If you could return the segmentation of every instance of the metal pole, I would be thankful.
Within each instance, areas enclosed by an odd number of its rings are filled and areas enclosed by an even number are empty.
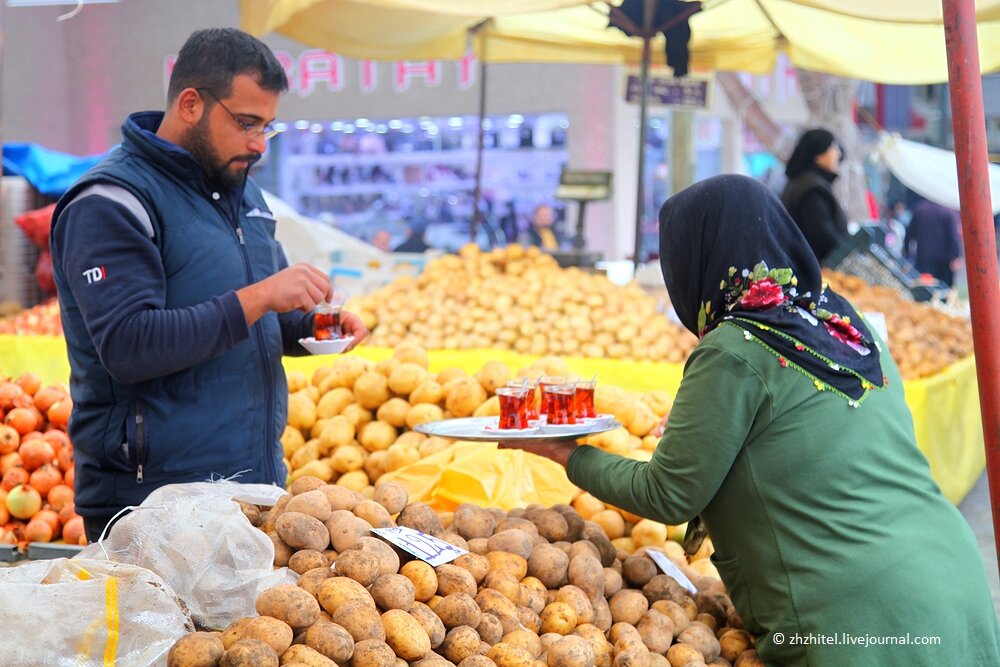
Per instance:
[[[993,225],[975,7],[973,0],[942,0],[951,97],[963,235],[974,344],[996,547],[1000,556],[1000,342],[994,329],[1000,320],[1000,287],[998,283],[997,253]]]
[[[486,43],[486,37],[484,33],[482,51],[480,58],[479,114],[478,112],[477,144],[474,193],[473,197],[473,212],[470,226],[471,242],[475,243],[480,216],[480,205],[482,190],[482,174],[484,151],[484,130],[487,83],[487,68],[485,51]]]
[[[633,263],[636,270],[641,262],[643,217],[644,211],[644,189],[645,163],[644,159],[647,135],[648,97],[649,71],[651,56],[651,36],[650,31],[652,26],[655,6],[655,0],[646,0],[644,7],[643,28],[643,45],[640,84],[641,88],[640,97],[640,127],[639,138],[636,201],[635,233]]]

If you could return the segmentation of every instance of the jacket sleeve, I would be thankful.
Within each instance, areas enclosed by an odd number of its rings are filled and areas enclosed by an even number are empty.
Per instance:
[[[166,278],[159,250],[133,214],[122,204],[98,195],[90,195],[70,204],[53,225],[51,241],[53,261],[63,273],[102,363],[115,381],[129,385],[168,375],[203,363],[226,352],[250,335],[241,305],[233,290],[196,305],[174,309],[166,309]]]
[[[277,314],[282,334],[283,353],[288,356],[304,356],[310,353],[297,342],[301,338],[306,338],[313,335],[313,314],[295,310]],[[279,251],[279,271],[283,270],[288,267],[288,260],[279,242],[278,245]]]
[[[639,515],[671,525],[682,523],[701,513],[718,491],[743,447],[755,421],[770,418],[770,394],[757,373],[742,360],[722,348],[700,345],[690,357],[670,415],[665,433],[648,463],[629,459],[588,446],[577,447],[568,461],[567,472],[569,479],[601,500]]]
[[[804,196],[799,205],[799,219],[804,235],[818,258],[821,262],[841,242],[841,235],[837,229],[837,223],[829,203],[821,192],[814,190]]]

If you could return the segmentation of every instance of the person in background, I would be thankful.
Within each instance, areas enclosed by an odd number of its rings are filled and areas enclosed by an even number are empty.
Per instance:
[[[410,223],[408,237],[403,242],[393,249],[393,252],[423,253],[431,247],[426,243],[425,237],[427,225],[423,220],[414,220]]]
[[[803,234],[809,246],[822,264],[836,247],[849,236],[846,215],[833,193],[832,184],[837,177],[842,154],[833,134],[823,129],[810,129],[801,135],[786,165],[785,173],[789,179],[781,195],[781,201]]]
[[[801,232],[774,195],[749,177],[728,175],[707,179],[671,197],[660,210],[660,262],[669,296],[683,325],[701,339],[687,362],[662,438],[647,463],[565,440],[522,440],[501,442],[503,448],[521,448],[564,464],[570,481],[608,504],[665,524],[704,523],[715,547],[711,558],[764,664],[819,667],[896,665],[985,667],[1000,665],[1000,631],[975,537],[956,507],[942,495],[917,444],[898,369],[862,316],[848,301],[824,285],[819,264]],[[813,635],[860,637],[937,637],[938,642],[839,644],[802,641]]]
[[[910,222],[905,235],[903,244],[904,256],[911,261],[918,272],[931,275],[949,287],[954,283],[954,274],[961,266],[962,249],[959,234],[960,219],[958,212],[922,198],[914,204]]]
[[[563,239],[556,227],[556,216],[554,208],[550,205],[545,203],[537,205],[532,215],[531,226],[527,231],[529,245],[533,245],[549,252],[558,251],[562,245]]]
[[[381,229],[376,231],[372,237],[371,244],[382,251],[389,252],[392,250],[390,233],[386,230]]]
[[[327,274],[308,264],[289,265],[275,236],[275,218],[248,171],[266,150],[280,96],[289,86],[282,66],[264,43],[236,29],[210,29],[194,32],[181,49],[169,81],[166,112],[135,112],[124,122],[122,144],[78,181],[60,200],[52,218],[51,251],[71,371],[72,412],[68,429],[75,448],[76,511],[83,517],[88,540],[95,541],[119,510],[142,502],[151,491],[166,484],[240,476],[238,481],[285,486],[286,472],[280,438],[287,424],[288,391],[281,355],[307,353],[296,340],[313,335],[312,308],[333,296]],[[368,333],[358,317],[344,312],[341,323],[358,344]]]

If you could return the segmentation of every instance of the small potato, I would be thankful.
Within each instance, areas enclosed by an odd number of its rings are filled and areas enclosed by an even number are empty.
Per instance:
[[[280,585],[263,591],[256,599],[255,606],[257,613],[263,616],[270,616],[286,623],[293,629],[308,627],[318,619],[320,612],[320,608],[316,599],[306,591],[294,585]]]
[[[378,538],[369,536],[365,536],[358,539],[355,545],[355,550],[359,550],[373,554],[378,558],[380,565],[379,574],[395,574],[400,570],[399,557],[390,545],[386,542]]]
[[[674,631],[677,635],[688,628],[691,622],[683,608],[674,602],[669,600],[658,600],[652,604],[651,608],[656,610],[664,614],[670,618],[674,626]]]
[[[291,512],[285,511],[275,521],[275,531],[283,542],[294,549],[309,549],[317,551],[324,551],[330,543],[330,535],[323,523],[314,517],[298,512]]]
[[[567,574],[568,581],[579,588],[590,598],[605,595],[605,581],[603,569],[597,557],[588,552],[583,552],[570,558]],[[581,542],[586,544],[590,542]]]
[[[381,622],[380,614],[374,606],[362,601],[351,601],[341,605],[331,615],[332,622],[339,625],[349,632],[356,643],[369,639],[385,640],[385,630]]]
[[[529,518],[536,526],[540,535],[550,542],[554,542],[566,540],[569,534],[569,526],[564,516],[556,511],[550,510],[543,510],[532,514]]]
[[[606,567],[603,569],[604,575],[604,596],[609,599],[615,594],[621,590],[624,584],[621,574],[612,568]]]
[[[435,568],[438,582],[437,594],[445,597],[453,593],[462,592],[472,597],[476,595],[477,589],[477,584],[470,572],[458,566],[450,564],[444,564]]]
[[[353,655],[351,659],[350,667],[389,667],[395,665],[396,656],[392,649],[384,640],[374,639],[370,639],[361,641],[355,644]]]
[[[406,426],[406,416],[411,406],[405,399],[396,397],[390,399],[379,407],[376,412],[376,419],[389,424],[397,428],[401,428]]]
[[[594,612],[592,603],[586,593],[578,587],[573,585],[567,585],[560,588],[555,595],[555,601],[568,603],[575,612],[577,624],[592,624],[594,617]]]
[[[409,612],[421,625],[428,636],[432,650],[438,648],[442,643],[446,635],[446,630],[440,618],[425,604],[415,601]],[[486,616],[482,617],[485,621]],[[482,621],[479,626],[482,627]]]
[[[444,397],[441,385],[435,380],[427,379],[416,386],[409,396],[409,402],[414,405],[419,403],[438,404]]]
[[[701,654],[705,661],[710,661],[721,655],[721,646],[713,631],[707,626],[699,622],[693,622],[687,629],[677,635],[677,642],[691,645],[697,649]]]
[[[542,633],[541,628],[542,624],[540,616],[527,607],[517,606],[517,618],[522,627],[538,634]]]
[[[503,635],[503,627],[499,617],[491,613],[484,613],[481,618],[481,621],[476,630],[482,641],[491,646],[500,641]]]
[[[329,565],[324,565],[307,571],[300,576],[297,585],[305,590],[315,597],[319,597],[319,592],[324,581],[337,576]],[[327,558],[326,553],[323,558]]]
[[[225,650],[222,640],[211,633],[205,632],[197,632],[185,635],[176,641],[169,651],[167,657],[167,667],[216,667],[224,654]]]
[[[613,657],[613,647],[607,640],[605,632],[593,625],[585,624],[578,625],[571,636],[579,636],[587,641],[594,653],[595,659],[595,665],[599,667],[610,667]]]
[[[274,533],[267,533],[271,539],[274,547],[274,565],[278,567],[286,567],[294,551],[294,550],[286,544]]]
[[[473,598],[467,594],[459,592],[444,597],[433,607],[434,611],[441,619],[445,626],[450,629],[462,625],[467,625],[473,628],[477,627],[481,619],[481,611]]]
[[[517,615],[517,604],[501,593],[492,588],[485,587],[477,593],[475,599],[480,608],[483,613],[490,613],[499,616],[504,614]]]
[[[472,553],[468,553],[458,557],[452,563],[457,566],[462,568],[469,572],[472,576],[477,585],[483,582],[489,570],[489,562],[487,558],[478,554]]]
[[[325,554],[321,551],[303,549],[292,554],[288,561],[288,567],[297,573],[301,575],[310,570],[318,568],[329,567],[329,563]]]
[[[458,626],[448,631],[441,646],[441,653],[450,661],[457,664],[469,657],[478,654],[481,640],[478,634],[473,628],[466,626]]]
[[[388,378],[380,373],[369,371],[358,377],[353,386],[353,392],[358,404],[367,409],[372,410],[376,409],[390,398],[390,393],[388,385]]]
[[[526,560],[530,558],[534,543],[533,536],[527,532],[519,529],[509,529],[492,535],[488,540],[488,547],[489,551],[496,551],[507,552],[519,555]]]
[[[569,557],[565,552],[553,546],[544,544],[535,547],[528,562],[528,573],[542,581],[548,588],[552,589],[560,587],[566,579],[569,562]]]
[[[433,567],[422,561],[414,560],[407,563],[400,568],[399,573],[409,579],[414,586],[415,596],[415,600],[422,602],[426,602],[434,596],[438,589],[437,575]]]
[[[364,520],[373,528],[381,528],[392,527],[394,523],[386,508],[373,500],[363,500],[355,506],[353,511],[356,516]]]
[[[293,645],[281,655],[281,665],[301,665],[305,667],[335,667],[336,663],[306,644],[300,643]]]
[[[264,641],[280,656],[291,645],[294,633],[289,625],[277,619],[267,616],[260,616],[249,621],[243,631],[242,639],[258,639]]]
[[[339,554],[354,549],[359,539],[370,535],[371,525],[356,516],[351,512],[346,510],[335,510],[325,524],[333,547]]]
[[[547,652],[546,663],[549,667],[588,667],[595,664],[596,656],[593,648],[587,640],[581,637],[570,635],[561,638],[552,644]]]
[[[243,631],[247,624],[254,617],[245,617],[236,620],[227,627],[222,633],[221,640],[226,651],[237,641],[242,638]]]
[[[503,636],[501,642],[522,648],[529,652],[533,657],[537,658],[542,653],[542,644],[538,635],[533,632],[526,630],[519,630]]]
[[[394,609],[398,610],[409,611],[413,605],[414,601],[415,589],[411,581],[403,575],[395,574],[382,574],[375,580],[370,589],[371,595],[379,609],[386,611]]]
[[[464,538],[469,539],[481,537],[489,538],[494,532],[496,525],[496,520],[489,512],[484,509],[469,503],[464,503],[455,508],[454,521],[454,529]]]
[[[220,667],[244,667],[248,665],[263,667],[279,667],[279,655],[266,643],[257,639],[242,639],[234,644],[223,654],[219,663]]]
[[[371,586],[379,575],[380,571],[380,564],[378,559],[374,554],[358,550],[350,550],[339,554],[334,566],[337,573],[355,580],[365,587]]]
[[[506,573],[518,580],[523,579],[528,573],[528,560],[521,556],[513,553],[494,551],[490,551],[486,555],[490,565],[490,572],[494,571]]]
[[[388,449],[396,439],[398,434],[396,428],[390,424],[382,421],[372,421],[365,425],[361,428],[357,438],[360,444],[369,452],[373,452]]]
[[[541,613],[547,603],[546,594],[544,590],[540,591],[535,587],[527,585],[522,582],[519,586],[518,599],[515,601],[518,605],[527,607],[537,614]]]
[[[320,583],[317,597],[324,610],[332,616],[342,605],[351,602],[361,602],[375,609],[376,605],[371,595],[367,589],[355,580],[345,576],[335,576]]]
[[[484,655],[472,655],[458,663],[458,667],[495,667],[495,663],[489,658]]]
[[[444,529],[440,519],[434,510],[429,506],[420,502],[407,505],[396,518],[396,524],[399,526],[405,526],[432,535],[439,535]]]
[[[684,667],[688,665],[704,665],[705,663],[703,656],[696,648],[690,645],[681,643],[676,643],[667,650],[666,655],[669,662],[672,667]]]
[[[425,657],[431,650],[430,638],[418,620],[405,611],[398,609],[391,609],[382,614],[381,620],[386,632],[386,642],[393,650],[397,656],[407,661],[414,661]]]
[[[412,429],[421,424],[440,420],[444,418],[444,413],[438,405],[427,403],[419,403],[412,406],[405,416],[405,420],[406,426]]]
[[[351,511],[362,499],[357,493],[344,487],[331,484],[326,484],[320,488],[330,503],[332,511],[343,510]]]
[[[636,588],[641,588],[651,581],[657,575],[658,570],[655,564],[648,556],[636,554],[627,557],[623,563],[622,574],[625,580],[632,586]]]
[[[673,623],[669,617],[654,609],[649,609],[636,626],[647,648],[653,653],[664,654],[673,641],[674,628]]]
[[[609,605],[614,623],[626,623],[635,626],[648,609],[648,601],[642,593],[633,589],[623,589],[610,598]]]
[[[387,482],[376,485],[374,500],[383,506],[390,515],[396,515],[405,507],[408,501],[408,493],[405,487],[401,484],[397,482]]]
[[[409,362],[405,362],[399,364],[392,372],[388,379],[388,385],[391,391],[398,395],[408,395],[424,382],[429,379],[429,374],[423,366]]]
[[[540,615],[541,621],[541,631],[546,633],[553,632],[563,635],[567,635],[573,631],[577,624],[577,619],[576,614],[572,606],[564,602],[553,602],[545,607]]]
[[[735,662],[742,653],[753,648],[754,644],[752,636],[744,630],[736,629],[725,631],[719,638],[721,650],[721,657],[731,662]]]

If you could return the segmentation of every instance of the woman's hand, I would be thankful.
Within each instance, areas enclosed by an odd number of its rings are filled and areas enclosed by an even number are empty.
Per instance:
[[[566,467],[570,456],[577,446],[575,441],[571,439],[534,439],[532,440],[500,441],[498,444],[500,449],[519,449],[548,458]]]

